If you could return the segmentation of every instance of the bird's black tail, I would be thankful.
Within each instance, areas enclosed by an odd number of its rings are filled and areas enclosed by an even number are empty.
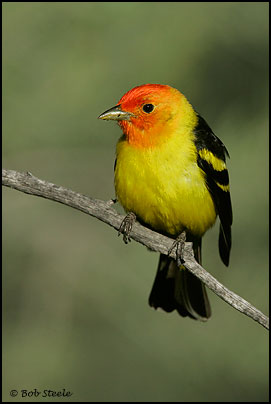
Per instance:
[[[166,255],[161,254],[160,257],[156,277],[150,294],[149,301],[150,306],[154,307],[155,309],[159,307],[168,312],[172,312],[175,308],[182,317],[188,316],[197,320],[206,321],[211,315],[211,310],[210,305],[204,284],[183,266],[179,268],[176,263],[176,261]],[[198,262],[201,263],[201,240],[193,241],[193,248],[195,257]]]

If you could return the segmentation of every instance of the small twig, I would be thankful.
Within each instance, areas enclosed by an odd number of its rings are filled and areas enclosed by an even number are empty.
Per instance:
[[[35,177],[30,173],[22,173],[11,170],[2,169],[2,184],[6,186],[28,194],[43,197],[66,205],[81,211],[97,218],[118,230],[123,220],[124,216],[119,215],[112,207],[112,203],[88,197],[65,188],[39,179]],[[194,257],[192,249],[192,243],[185,243],[184,252],[185,267],[202,281],[205,285],[226,302],[242,313],[248,316],[269,330],[269,318],[245,300],[225,287],[219,282],[202,267],[197,262]],[[136,241],[146,246],[150,249],[167,255],[172,245],[172,239],[171,239],[144,227],[136,221],[129,236]],[[173,258],[177,258],[175,252],[171,251],[169,255]]]

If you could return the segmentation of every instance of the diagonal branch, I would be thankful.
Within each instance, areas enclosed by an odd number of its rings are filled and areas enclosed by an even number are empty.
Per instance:
[[[113,201],[106,202],[101,200],[91,198],[54,184],[38,179],[28,172],[24,173],[2,169],[2,184],[6,186],[28,194],[38,196],[61,203],[81,211],[95,217],[118,230],[124,217],[116,213],[112,207]],[[185,243],[184,258],[186,268],[202,281],[205,285],[226,302],[242,313],[248,316],[269,330],[269,318],[245,300],[225,287],[196,262],[192,249],[192,243]],[[136,222],[133,227],[130,236],[134,240],[144,245],[150,249],[167,255],[172,243],[172,239],[155,232],[143,226]],[[175,258],[174,250],[170,254],[170,257]]]

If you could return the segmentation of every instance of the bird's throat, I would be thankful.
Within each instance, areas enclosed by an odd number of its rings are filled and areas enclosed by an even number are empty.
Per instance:
[[[120,125],[122,129],[126,139],[129,144],[134,147],[144,149],[155,148],[160,146],[168,141],[172,134],[170,131],[167,131],[159,126],[152,127],[148,126],[143,128],[134,125],[127,121],[122,121]]]

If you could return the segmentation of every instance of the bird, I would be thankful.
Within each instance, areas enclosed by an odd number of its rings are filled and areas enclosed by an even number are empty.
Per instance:
[[[218,247],[222,262],[228,267],[232,240],[231,238],[232,210],[229,183],[229,176],[226,164],[226,158],[229,154],[224,144],[213,132],[207,123],[179,90],[168,85],[158,84],[144,84],[135,87],[125,93],[115,105],[100,115],[99,119],[117,121],[122,131],[116,146],[116,156],[114,168],[114,182],[117,201],[122,205],[127,215],[120,229],[124,236],[124,241],[129,240],[129,233],[135,220],[149,228],[173,239],[173,245],[191,241],[195,258],[200,265],[202,261],[201,249],[203,236],[214,224],[219,217],[220,222]],[[165,254],[160,254],[157,272],[149,297],[149,305],[155,309],[160,308],[169,313],[176,310],[180,316],[205,322],[211,315],[211,309],[205,286],[198,278],[185,268],[184,261],[176,260]]]

